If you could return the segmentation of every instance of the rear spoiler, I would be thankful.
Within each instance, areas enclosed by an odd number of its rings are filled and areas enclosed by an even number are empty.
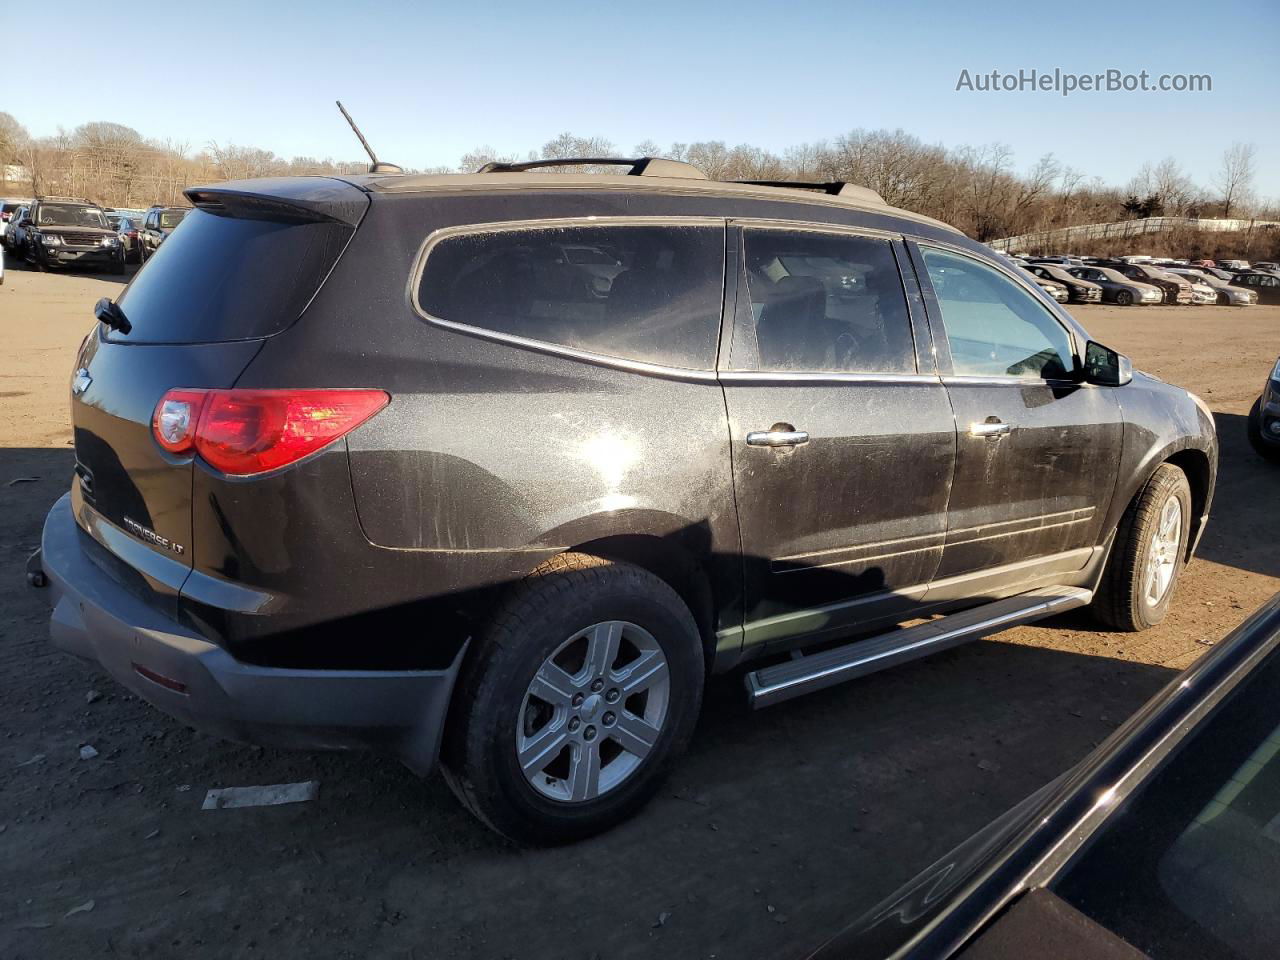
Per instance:
[[[186,189],[184,194],[194,207],[217,215],[303,221],[331,221],[357,226],[370,203],[367,193],[345,181],[326,177],[296,177],[292,178],[267,178],[226,182]]]

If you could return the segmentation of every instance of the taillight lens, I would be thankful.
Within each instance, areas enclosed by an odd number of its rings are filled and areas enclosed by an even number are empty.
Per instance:
[[[389,395],[382,390],[277,390],[235,389],[198,391],[172,390],[159,402],[153,422],[155,437],[162,447],[176,454],[193,449],[213,468],[229,475],[247,476],[276,470],[320,450],[370,418],[389,403]],[[187,445],[179,446],[184,413],[188,415],[196,414]]]

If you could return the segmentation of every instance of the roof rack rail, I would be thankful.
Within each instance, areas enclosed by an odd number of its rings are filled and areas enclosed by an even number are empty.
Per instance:
[[[39,201],[45,201],[75,203],[94,205],[91,201],[83,197],[58,196],[54,195],[41,195],[34,198]]]
[[[885,204],[884,200],[877,192],[866,187],[842,181],[819,182],[780,180],[737,180],[732,182],[758,186],[794,189],[817,190],[833,196],[839,196],[868,203]]]
[[[497,173],[522,172],[542,168],[560,166],[589,166],[594,165],[617,166],[630,166],[627,175],[708,180],[704,173],[694,165],[685,162],[656,157],[624,158],[606,157],[602,158],[552,158],[520,162],[507,162],[495,161],[484,164],[476,173]]]

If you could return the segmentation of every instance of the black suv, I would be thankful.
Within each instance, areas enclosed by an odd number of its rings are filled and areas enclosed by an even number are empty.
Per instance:
[[[83,265],[104,266],[117,274],[124,273],[123,251],[115,231],[109,224],[101,207],[81,198],[41,197],[33,203],[24,220],[26,259],[41,271],[57,266]]]
[[[138,235],[138,254],[139,262],[144,262],[157,251],[160,246],[182,221],[188,212],[187,208],[177,207],[153,206],[147,210]]]
[[[383,746],[421,774],[440,763],[459,798],[496,830],[525,842],[556,842],[597,832],[638,809],[692,736],[706,675],[755,661],[745,678],[751,703],[761,707],[1061,610],[1091,604],[1106,624],[1132,631],[1159,622],[1205,524],[1216,476],[1217,445],[1210,411],[1189,392],[1131,371],[1127,359],[1096,343],[1025,275],[949,226],[887,206],[873,192],[843,184],[715,183],[684,163],[636,160],[623,175],[530,172],[530,165],[492,165],[476,176],[373,175],[233,182],[187,191],[195,210],[115,302],[101,300],[71,381],[76,467],[70,492],[52,508],[29,579],[52,586],[54,643],[100,663],[126,687],[176,717],[235,739],[308,747]]]

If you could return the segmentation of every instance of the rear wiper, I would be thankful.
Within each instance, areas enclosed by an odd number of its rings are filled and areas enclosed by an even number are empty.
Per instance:
[[[95,305],[94,312],[96,319],[107,326],[124,334],[128,334],[133,327],[120,307],[108,297],[102,297]]]

